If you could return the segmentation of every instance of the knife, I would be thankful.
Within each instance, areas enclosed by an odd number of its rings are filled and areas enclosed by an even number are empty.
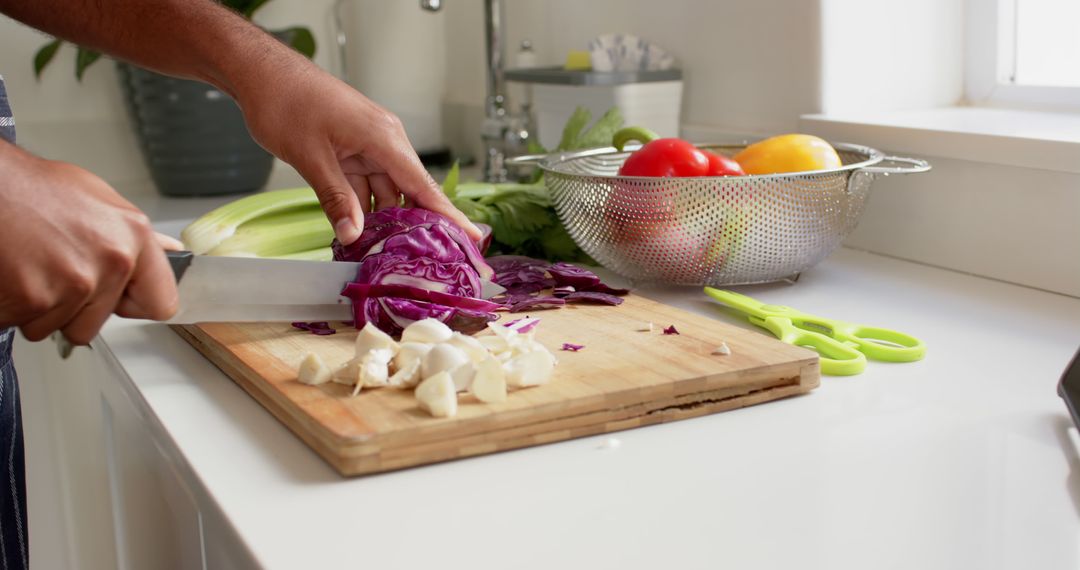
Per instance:
[[[360,263],[193,255],[190,251],[168,251],[167,256],[178,283],[180,306],[176,315],[166,322],[173,324],[190,324],[199,322],[312,321],[339,321],[351,319],[351,303],[339,294],[346,284],[355,279]]]
[[[343,288],[356,277],[360,264],[355,262],[310,261],[236,257],[196,256],[188,251],[166,251],[167,256],[178,283],[180,307],[176,315],[167,322],[171,324],[192,324],[198,322],[344,321],[352,319],[351,302],[340,295]],[[505,288],[485,279],[482,283],[481,297],[487,299],[505,292]]]
[[[351,303],[339,294],[346,284],[355,279],[360,264],[355,262],[312,261],[194,255],[189,251],[165,251],[178,285],[180,304],[177,314],[166,322],[170,324],[193,324],[199,322],[251,322],[344,321],[352,319]],[[74,346],[58,331],[52,335],[62,359],[68,358]],[[504,292],[505,288],[485,280],[481,297],[486,299]]]

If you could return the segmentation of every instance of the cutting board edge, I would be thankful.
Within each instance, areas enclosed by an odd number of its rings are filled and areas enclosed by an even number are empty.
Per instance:
[[[799,378],[798,385],[805,386],[807,392],[819,386],[818,359],[817,354],[807,351],[813,356],[806,359],[758,367],[734,383],[724,379],[727,374],[717,374],[710,378],[700,378],[681,380],[669,384],[673,389],[669,398],[648,399],[644,401],[658,404],[688,399],[724,391],[735,391],[765,386],[775,382],[777,377],[786,378]],[[600,412],[610,412],[614,409],[623,407],[619,402],[627,402],[631,406],[641,403],[643,399],[633,397],[641,393],[642,388],[629,388],[597,397],[577,400],[569,404],[555,403],[501,413],[500,423],[516,422],[510,428],[542,423],[552,418],[577,416]],[[402,438],[432,436],[447,433],[444,425],[435,419],[428,428],[421,428],[399,433],[390,437],[379,436],[353,440],[335,437],[333,441],[346,445],[369,444],[377,442],[392,443]],[[456,418],[452,434],[437,440],[448,440],[477,433],[489,433],[489,415],[471,418]],[[673,388],[698,384],[702,387],[694,390],[678,390]]]
[[[807,383],[800,382],[765,390],[754,390],[743,395],[696,406],[673,408],[669,414],[657,409],[645,415],[650,421],[641,421],[641,416],[615,421],[604,420],[568,428],[520,435],[497,446],[481,444],[471,444],[466,440],[455,450],[445,450],[453,442],[445,441],[438,446],[443,450],[436,452],[416,453],[416,449],[402,449],[392,457],[384,459],[383,455],[373,457],[369,455],[355,457],[336,453],[319,445],[313,449],[343,476],[352,477],[381,473],[425,465],[445,462],[575,439],[705,416],[786,398],[808,394],[816,386],[817,368],[816,364],[806,370],[813,370]]]

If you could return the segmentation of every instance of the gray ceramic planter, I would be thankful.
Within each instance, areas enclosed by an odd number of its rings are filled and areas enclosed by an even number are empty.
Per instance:
[[[118,69],[126,102],[133,120],[140,146],[154,182],[162,194],[173,196],[202,196],[251,192],[262,188],[267,182],[274,158],[253,140],[246,127],[240,109],[234,101],[216,88],[200,82],[172,78],[119,62]]]

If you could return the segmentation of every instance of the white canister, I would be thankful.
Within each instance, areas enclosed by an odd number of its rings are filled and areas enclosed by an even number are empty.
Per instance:
[[[397,115],[403,122],[407,135],[418,153],[434,152],[446,148],[441,125],[446,72],[444,62],[445,40],[445,17],[442,13],[422,10],[413,2],[378,0],[341,0],[336,7],[345,44],[342,67],[345,80],[368,97]]]

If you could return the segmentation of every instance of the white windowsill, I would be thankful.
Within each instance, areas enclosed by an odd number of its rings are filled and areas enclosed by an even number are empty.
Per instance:
[[[1076,173],[1080,173],[1080,113],[1050,112],[982,107],[945,107],[931,109],[896,111],[803,115],[800,120],[800,130],[817,134],[833,141],[858,143],[886,151]]]

